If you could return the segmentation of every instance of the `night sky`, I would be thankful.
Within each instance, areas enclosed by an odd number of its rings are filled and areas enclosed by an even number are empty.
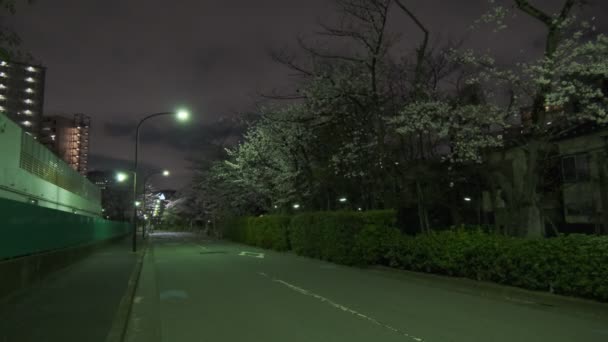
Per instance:
[[[290,85],[287,69],[272,62],[267,53],[269,48],[294,47],[297,34],[309,36],[318,28],[317,21],[330,23],[337,18],[331,0],[178,0],[174,1],[146,0],[36,0],[32,6],[23,5],[11,21],[23,40],[23,50],[31,53],[36,60],[47,67],[45,114],[82,112],[92,117],[91,168],[114,167],[119,159],[131,159],[133,152],[133,133],[136,120],[148,113],[171,110],[181,106],[189,107],[194,117],[189,126],[181,126],[168,117],[147,122],[140,151],[143,162],[151,167],[170,168],[175,176],[165,181],[158,180],[155,185],[162,187],[179,187],[191,180],[189,157],[206,157],[209,144],[218,141],[235,142],[239,131],[231,128],[230,122],[238,119],[242,112],[252,112],[261,99],[259,94]],[[487,28],[471,32],[468,26],[489,8],[487,0],[405,0],[429,27],[433,40],[466,39],[465,46],[492,50],[499,60],[507,61],[538,56],[544,44],[543,33],[538,24],[522,14],[510,21],[507,31],[496,34]],[[394,10],[390,28],[400,35],[403,54],[420,39],[419,33],[403,14]],[[595,16],[598,30],[608,33],[608,1],[596,0],[579,17],[589,18]],[[532,0],[537,7],[556,12],[564,0]]]

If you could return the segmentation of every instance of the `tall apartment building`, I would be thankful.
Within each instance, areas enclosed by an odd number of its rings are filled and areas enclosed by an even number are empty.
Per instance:
[[[44,116],[42,120],[40,135],[40,141],[75,170],[81,174],[86,176],[88,169],[90,117],[79,113],[70,117],[60,115],[48,116]]]
[[[0,60],[0,112],[6,115],[13,121],[21,126],[26,133],[38,138],[40,131],[43,112],[45,77],[46,70],[43,66]]]

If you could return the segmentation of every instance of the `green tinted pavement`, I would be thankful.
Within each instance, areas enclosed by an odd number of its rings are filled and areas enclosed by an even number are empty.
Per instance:
[[[119,305],[127,289],[127,284],[136,264],[137,255],[131,252],[130,238],[126,238],[122,241],[100,248],[84,259],[51,275],[40,283],[22,291],[8,300],[0,303],[0,342],[104,342],[113,324]]]
[[[160,233],[155,235],[146,257],[135,299],[127,336],[128,342],[239,341],[464,341],[608,341],[608,306],[577,301],[561,300],[560,305],[541,305],[508,296],[509,291],[496,291],[492,296],[474,286],[440,277],[417,276],[409,273],[373,269],[365,270],[340,266],[287,254],[272,252],[241,245],[197,240],[185,234]]]

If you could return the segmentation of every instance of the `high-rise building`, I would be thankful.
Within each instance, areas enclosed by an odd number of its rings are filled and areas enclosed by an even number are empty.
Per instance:
[[[89,143],[90,117],[83,114],[75,114],[71,117],[63,116],[62,115],[44,116],[42,121],[40,135],[40,141],[75,170],[85,176],[88,169]]]
[[[22,127],[26,133],[38,138],[40,131],[43,110],[44,98],[45,76],[46,70],[43,66],[19,63],[10,61],[0,60],[0,111]]]

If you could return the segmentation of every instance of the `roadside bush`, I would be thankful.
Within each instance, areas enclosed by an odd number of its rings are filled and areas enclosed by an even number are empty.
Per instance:
[[[319,212],[298,214],[292,217],[270,216],[255,218],[240,218],[226,222],[224,235],[233,240],[266,248],[281,250],[291,249],[301,255],[347,265],[363,266],[377,264],[409,270],[463,277],[531,289],[608,301],[608,237],[581,235],[572,235],[533,240],[510,237],[488,233],[488,228],[468,226],[454,227],[447,230],[410,236],[401,233],[395,226],[395,213],[391,211],[371,212]]]
[[[415,237],[400,236],[387,253],[388,265],[408,270],[457,276],[561,294],[608,300],[608,237],[601,237],[582,235],[572,235],[546,239],[531,240],[486,234],[480,231],[445,231],[440,233],[433,232],[419,235]]]
[[[289,249],[288,233],[287,228],[289,224],[290,218],[286,216],[264,216],[260,217],[238,218],[225,221],[223,225],[224,236],[229,239],[235,241],[264,248],[284,251]]]
[[[289,232],[291,241],[294,251],[298,254],[343,264],[350,265],[361,264],[360,256],[356,251],[354,247],[357,236],[364,226],[364,222],[361,215],[353,212],[319,212],[317,213],[308,213],[297,215],[292,219]]]

